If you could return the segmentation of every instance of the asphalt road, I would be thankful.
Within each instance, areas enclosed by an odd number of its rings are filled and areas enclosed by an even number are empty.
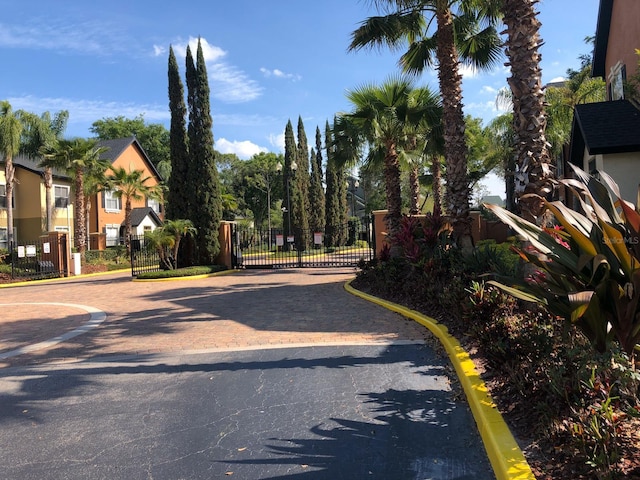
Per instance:
[[[466,402],[452,391],[447,361],[435,355],[427,345],[415,344],[320,346],[262,349],[182,355],[174,354],[136,356],[62,364],[0,368],[0,478],[13,480],[82,479],[276,479],[395,479],[482,480],[495,479]]]

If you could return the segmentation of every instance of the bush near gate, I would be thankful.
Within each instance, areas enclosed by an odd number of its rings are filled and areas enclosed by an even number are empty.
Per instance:
[[[226,270],[226,266],[216,265],[211,265],[209,266],[196,266],[181,268],[170,270],[166,270],[151,272],[146,272],[142,273],[137,276],[138,279],[157,279],[176,278],[210,274],[220,272]]]

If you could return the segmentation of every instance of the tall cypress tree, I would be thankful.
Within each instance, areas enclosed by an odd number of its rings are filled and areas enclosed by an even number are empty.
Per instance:
[[[309,199],[310,199],[310,208],[309,223],[310,229],[314,232],[323,232],[325,223],[325,194],[322,181],[323,179],[322,154],[322,141],[320,129],[316,126],[316,148],[311,150],[311,173]]]
[[[293,190],[292,207],[292,221],[297,233],[297,246],[298,250],[306,250],[310,244],[309,231],[309,187],[310,183],[309,174],[309,153],[308,144],[303,122],[300,115],[297,124],[298,142],[296,152],[296,160],[298,167],[296,172],[295,189]]]
[[[287,210],[283,216],[284,235],[288,236],[293,234],[294,218],[292,214],[294,198],[292,190],[295,188],[295,174],[298,173],[291,168],[295,162],[297,168],[296,153],[296,148],[295,137],[290,119],[286,125],[284,135],[285,149],[283,173],[283,189],[285,197],[284,200]],[[289,245],[287,240],[285,250]]]
[[[187,178],[188,158],[188,145],[186,127],[186,115],[187,111],[184,100],[184,88],[180,77],[178,65],[172,48],[170,46],[168,66],[168,83],[169,105],[171,115],[170,132],[170,151],[171,173],[168,180],[168,188],[165,213],[167,219],[186,218],[189,210],[188,203],[189,199],[188,192],[184,187]]]
[[[222,215],[222,206],[219,179],[215,159],[212,117],[210,113],[210,94],[207,71],[200,39],[198,40],[196,67],[194,67],[191,52],[187,48],[187,77],[189,116],[188,136],[189,140],[189,155],[190,159],[188,177],[191,181],[187,184],[192,191],[191,219],[197,230],[196,239],[196,259],[201,264],[213,264],[220,250],[219,237],[219,228]]]
[[[348,212],[347,189],[347,178],[346,171],[344,166],[338,166],[335,173],[336,177],[338,201],[338,207],[339,219],[338,223],[340,226],[338,233],[339,234],[338,239],[339,245],[346,245],[348,238]]]
[[[332,132],[327,120],[325,131],[325,144],[327,157],[326,168],[326,197],[325,210],[325,245],[331,247],[339,245],[339,230],[340,218],[339,207],[340,209],[338,178],[336,171],[335,161],[333,157],[333,147]]]

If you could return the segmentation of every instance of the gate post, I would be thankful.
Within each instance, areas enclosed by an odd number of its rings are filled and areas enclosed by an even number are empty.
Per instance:
[[[42,260],[51,262],[55,271],[59,272],[63,276],[69,276],[70,268],[69,263],[70,253],[68,250],[67,234],[63,232],[59,232],[51,231],[46,234],[41,236],[41,243],[49,243],[49,253],[42,253]]]
[[[378,210],[372,212],[373,221],[374,241],[375,251],[374,253],[376,258],[379,258],[381,253],[383,250],[385,245],[388,245],[387,234],[387,228],[385,220],[388,210]]]
[[[226,221],[220,221],[219,236],[220,252],[216,260],[216,264],[223,265],[227,268],[230,269],[234,268],[233,255],[233,243],[232,226],[234,222]]]

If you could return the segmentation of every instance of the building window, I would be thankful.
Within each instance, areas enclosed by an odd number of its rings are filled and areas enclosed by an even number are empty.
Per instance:
[[[1,185],[0,186],[0,208],[6,208],[7,206],[6,187],[7,186],[3,184]]]
[[[109,190],[104,192],[105,206],[105,210],[109,212],[118,212],[122,209],[121,204],[121,198],[115,196],[115,192]]]
[[[67,186],[62,186],[54,185],[54,202],[55,208],[67,208],[69,204],[69,194],[70,188]]]
[[[609,81],[609,92],[610,100],[619,100],[624,99],[624,83],[626,80],[626,67],[623,63],[618,62],[615,66],[611,68],[608,79]]]
[[[147,201],[147,206],[151,208],[156,214],[160,214],[160,204],[158,200],[156,199],[148,198]]]
[[[104,227],[106,239],[106,246],[115,246],[119,244],[119,225],[109,225],[109,224]]]
[[[7,228],[0,228],[0,249],[8,249],[8,233]]]

